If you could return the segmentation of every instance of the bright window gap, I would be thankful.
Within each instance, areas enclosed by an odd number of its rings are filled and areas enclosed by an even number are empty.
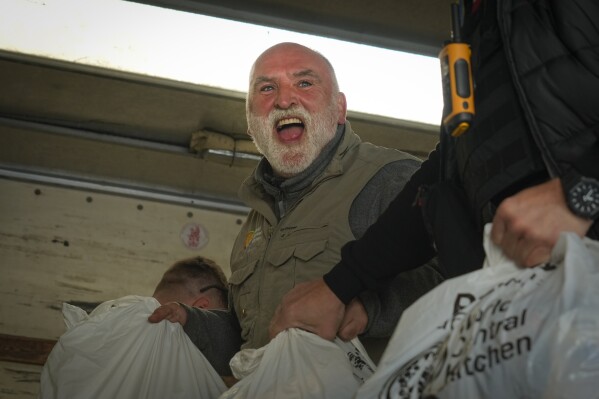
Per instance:
[[[442,99],[439,62],[436,58],[391,50],[217,18],[117,0],[2,0],[0,7],[0,49],[41,56],[72,62],[120,70],[243,92],[247,91],[248,74],[253,60],[264,50],[274,44],[285,41],[298,42],[319,51],[327,57],[335,67],[341,90],[346,94],[350,110],[393,118],[438,125],[441,117]]]

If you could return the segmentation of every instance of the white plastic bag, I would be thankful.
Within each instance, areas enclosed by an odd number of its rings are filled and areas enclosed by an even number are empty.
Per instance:
[[[485,233],[486,264],[483,269],[446,281],[421,298],[404,312],[374,375],[359,390],[356,398],[552,398],[599,397],[599,242],[582,239],[571,233],[562,234],[547,265],[530,269],[517,268],[488,239],[490,224]]]
[[[42,399],[66,398],[71,399],[83,399],[102,398],[111,399],[126,398],[160,399],[171,398],[207,399],[216,398],[227,389],[225,384],[200,351],[193,344],[184,332],[180,324],[165,321],[155,324],[149,323],[147,318],[160,304],[152,297],[129,296],[103,303],[88,315],[83,310],[68,304],[63,304],[63,313],[68,330],[59,339],[49,356],[41,374],[40,395]]]
[[[251,398],[272,399],[335,399],[352,398],[362,381],[372,375],[375,366],[358,340],[344,342],[338,339],[332,343],[304,330],[292,328],[279,333],[270,343],[260,349],[246,349],[239,352],[234,356],[230,363],[233,373],[240,381],[223,394],[219,399],[247,399]]]

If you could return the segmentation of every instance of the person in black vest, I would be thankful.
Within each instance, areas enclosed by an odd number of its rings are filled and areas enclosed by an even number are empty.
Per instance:
[[[440,143],[374,225],[370,227],[361,239],[350,242],[342,248],[342,261],[321,279],[298,285],[284,297],[271,322],[270,331],[271,336],[288,327],[299,327],[330,339],[338,333],[346,339],[352,338],[351,324],[356,315],[344,306],[365,289],[375,289],[388,278],[421,264],[437,254],[446,277],[453,277],[479,268],[483,262],[482,235],[484,224],[492,222],[491,239],[511,258],[524,268],[546,263],[561,232],[568,231],[595,239],[599,238],[599,70],[599,9],[596,0],[576,0],[565,2],[542,0],[470,0],[463,4],[462,32],[472,51],[472,66],[476,114],[468,131],[457,138],[449,137],[442,131]]]

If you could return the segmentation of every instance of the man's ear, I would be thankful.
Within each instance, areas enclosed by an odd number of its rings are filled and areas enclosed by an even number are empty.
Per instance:
[[[192,304],[191,306],[203,309],[209,309],[211,304],[211,302],[209,298],[205,296],[201,296],[197,298],[196,298]]]

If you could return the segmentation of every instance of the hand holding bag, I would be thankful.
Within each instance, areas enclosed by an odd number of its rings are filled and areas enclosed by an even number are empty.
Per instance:
[[[41,374],[40,395],[41,399],[86,399],[90,398],[163,399],[167,398],[190,399],[214,399],[227,389],[225,384],[204,356],[185,334],[181,325],[164,321],[154,324],[148,322],[148,316],[161,304],[152,297],[128,296],[115,300],[104,302],[88,315],[83,310],[68,304],[63,304],[63,313],[68,330],[60,338],[48,357]]]
[[[344,342],[337,338],[334,342],[328,341],[316,335],[297,328],[291,328],[280,333],[264,347],[257,349],[244,349],[234,356],[230,364],[234,374],[240,381],[223,394],[219,399],[247,399],[251,398],[270,399],[335,399],[352,398],[360,384],[373,373],[374,365],[359,342],[355,340]]]
[[[582,239],[572,233],[562,234],[552,253],[550,262],[535,268],[523,269],[504,257],[489,239],[490,225],[486,225],[484,245],[487,257],[483,269],[446,281],[421,298],[404,312],[374,375],[359,390],[355,398],[550,398],[597,397],[599,376],[599,243],[586,238]]]

